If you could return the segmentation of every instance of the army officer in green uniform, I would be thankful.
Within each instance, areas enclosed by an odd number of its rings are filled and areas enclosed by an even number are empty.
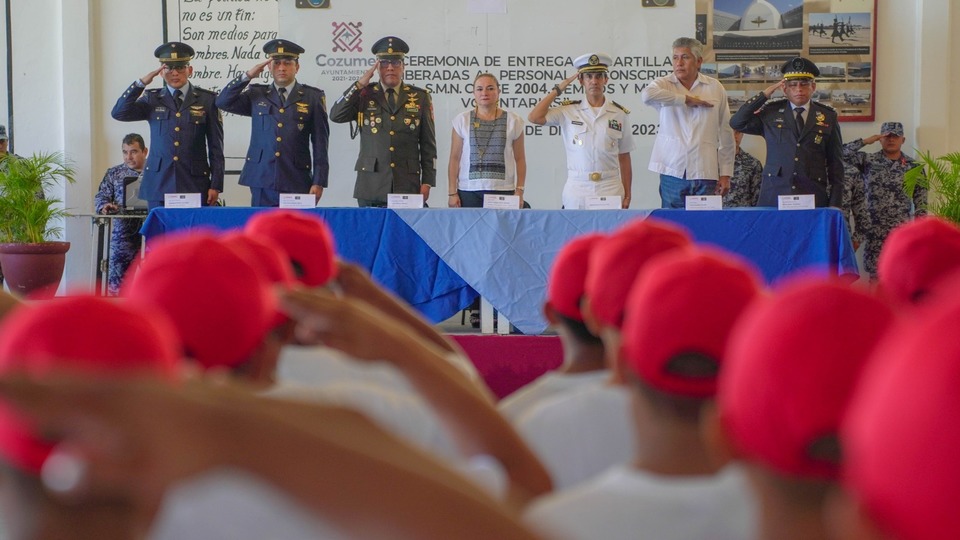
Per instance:
[[[436,182],[436,166],[437,148],[432,106],[430,96],[424,89],[403,83],[404,57],[410,47],[398,37],[385,37],[375,43],[371,50],[377,57],[377,62],[337,100],[330,110],[330,120],[336,123],[356,122],[356,130],[352,134],[360,133],[360,152],[356,163],[357,179],[354,195],[360,206],[386,206],[388,193],[422,194],[426,203],[431,188]],[[380,83],[371,83],[374,72],[379,72]]]

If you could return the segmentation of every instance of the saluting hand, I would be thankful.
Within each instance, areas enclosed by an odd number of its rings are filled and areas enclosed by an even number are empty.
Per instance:
[[[268,58],[267,60],[263,62],[258,64],[246,72],[247,77],[252,80],[261,74],[264,70],[273,60]]]
[[[783,79],[775,83],[770,86],[763,91],[764,95],[769,99],[777,90],[783,90],[785,86],[785,80]]]
[[[147,74],[139,80],[146,86],[149,85],[163,69],[163,64],[161,66]]]
[[[865,145],[869,145],[874,143],[878,141],[882,138],[882,135],[878,134],[877,134],[864,139],[863,140],[863,141]]]
[[[370,83],[374,74],[378,70],[381,62],[377,60],[374,65],[369,68],[359,80],[358,82],[361,87],[366,85]]]
[[[568,86],[575,80],[579,77],[579,72],[575,71],[572,75],[565,79],[559,84],[561,91],[565,91]]]

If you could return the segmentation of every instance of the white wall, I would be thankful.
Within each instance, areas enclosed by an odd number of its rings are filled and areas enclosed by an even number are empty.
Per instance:
[[[151,70],[156,63],[151,51],[162,41],[161,7],[157,0],[8,0],[12,6],[14,61],[13,70],[15,130],[15,149],[19,154],[55,150],[65,151],[79,167],[78,184],[61,193],[73,212],[91,212],[93,194],[105,169],[120,161],[119,140],[130,131],[149,132],[145,123],[117,123],[108,116],[114,101],[129,83]],[[951,61],[960,56],[960,23],[950,2],[943,0],[880,0],[878,5],[877,122],[843,124],[844,139],[873,135],[883,120],[900,120],[906,125],[908,142],[938,153],[960,147],[960,112],[953,102],[950,89],[960,87],[960,74]],[[90,220],[75,218],[67,222],[67,236],[74,244],[69,255],[66,280],[73,287],[87,286],[92,274]],[[762,156],[756,140],[747,142],[747,149]],[[343,90],[339,88],[325,88],[331,100]],[[414,25],[407,23],[401,29],[405,35],[414,32]],[[441,125],[437,136],[442,140],[449,129]],[[447,160],[441,152],[439,170],[444,171]],[[248,133],[231,133],[227,137],[248,137]],[[0,54],[5,55],[5,43],[0,42]],[[635,161],[635,171],[646,167]],[[427,28],[422,32],[433,35],[434,30]],[[583,5],[571,3],[575,11]],[[552,5],[554,12],[563,6]]]

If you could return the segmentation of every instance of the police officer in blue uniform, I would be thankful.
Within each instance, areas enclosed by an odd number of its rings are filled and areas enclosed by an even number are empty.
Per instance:
[[[299,55],[305,52],[303,48],[289,40],[273,39],[262,47],[269,59],[243,73],[226,85],[216,100],[217,107],[228,112],[252,117],[251,140],[239,183],[251,188],[251,206],[278,206],[280,193],[312,193],[318,201],[328,183],[329,166],[328,153],[329,125],[325,105],[325,96],[323,90],[299,83],[295,77],[299,70]],[[273,78],[272,84],[249,84],[258,75],[268,68]]]
[[[355,167],[357,178],[354,194],[359,206],[386,206],[387,195],[391,193],[410,194],[421,193],[427,201],[431,187],[436,185],[436,168],[437,146],[431,98],[426,90],[402,82],[404,58],[410,47],[402,40],[393,36],[380,39],[373,45],[372,50],[378,60],[358,81],[350,86],[331,108],[330,119],[338,124],[356,121],[361,140],[359,156]],[[380,83],[371,83],[374,72],[379,72]]]
[[[147,159],[139,195],[152,208],[164,205],[164,195],[170,193],[201,193],[201,204],[212,205],[216,203],[223,188],[224,167],[222,118],[215,104],[215,93],[193,85],[188,81],[193,71],[189,63],[194,54],[193,48],[181,42],[169,42],[158,47],[153,54],[160,60],[160,67],[137,80],[127,88],[112,110],[112,118],[121,121],[148,121],[151,132],[150,138],[152,149]],[[144,90],[159,74],[165,83],[162,88]]]
[[[781,66],[784,78],[750,99],[731,117],[730,124],[733,129],[766,138],[767,151],[758,206],[778,206],[778,195],[814,194],[816,207],[830,206],[840,208],[842,203],[844,180],[844,166],[842,158],[842,138],[835,109],[810,99],[816,88],[815,79],[820,73],[816,65],[806,58],[796,57]],[[786,98],[770,99],[776,90],[782,90]]]

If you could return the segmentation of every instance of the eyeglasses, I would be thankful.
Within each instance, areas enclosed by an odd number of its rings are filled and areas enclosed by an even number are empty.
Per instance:
[[[165,65],[165,69],[169,71],[183,72],[186,71],[189,66],[190,65],[181,65],[177,66]]]
[[[787,82],[785,86],[791,88],[798,88],[796,87],[807,88],[812,85],[812,81],[806,80],[801,81],[791,81]]]
[[[398,67],[402,65],[403,61],[398,59],[381,59],[380,62],[381,66],[387,66]]]

